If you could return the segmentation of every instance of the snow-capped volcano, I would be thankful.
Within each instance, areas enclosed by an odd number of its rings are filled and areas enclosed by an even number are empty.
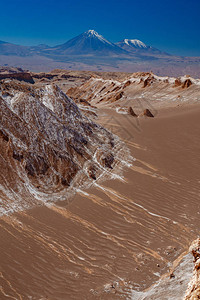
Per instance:
[[[139,55],[143,53],[147,54],[151,54],[155,55],[159,54],[164,54],[169,55],[166,53],[162,52],[158,49],[147,45],[143,42],[137,39],[124,39],[121,41],[116,43],[117,46],[126,51],[133,54],[137,53],[137,56],[139,53]]]
[[[149,47],[144,43],[141,41],[137,39],[125,39],[121,41],[117,44],[121,44],[121,47],[124,43],[125,44],[132,47],[141,49],[145,49]]]
[[[113,43],[109,41],[95,31],[93,30],[89,30],[85,32],[76,37],[61,45],[51,48],[51,53],[66,55],[70,54],[71,55],[85,55],[89,54],[100,55],[113,55],[126,53],[126,51],[125,51]]]

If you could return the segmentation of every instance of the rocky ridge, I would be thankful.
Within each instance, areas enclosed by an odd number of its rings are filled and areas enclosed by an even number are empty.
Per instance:
[[[166,102],[177,103],[175,102],[181,103],[187,101],[193,103],[199,100],[198,96],[200,91],[200,80],[192,78],[188,75],[176,78],[174,77],[161,77],[151,73],[134,73],[120,80],[102,79],[104,78],[95,77],[91,78],[81,85],[77,87],[70,88],[67,92],[73,99],[83,99],[94,105],[114,107],[122,106],[121,107],[133,105],[133,109],[135,112],[135,106],[140,102],[144,102],[149,106],[149,102],[163,104]],[[139,111],[136,106],[136,114],[142,114],[141,107]],[[143,109],[150,109],[150,107],[143,107]],[[194,94],[191,100],[191,92]]]
[[[24,71],[24,70],[20,68],[8,67],[0,67],[0,80],[5,79],[15,79],[21,81],[27,82],[30,83],[34,83],[34,80],[32,76],[29,71]]]

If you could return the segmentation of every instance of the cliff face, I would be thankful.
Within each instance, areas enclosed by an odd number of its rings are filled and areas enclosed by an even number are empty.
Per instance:
[[[5,79],[15,79],[21,81],[27,82],[30,83],[34,83],[34,81],[31,75],[29,74],[31,73],[25,72],[20,72],[18,73],[10,73],[10,74],[8,73],[0,74],[0,80]]]
[[[32,83],[33,85],[34,81],[32,75],[27,71],[22,70],[21,68],[7,67],[0,67],[0,80],[7,79],[13,79],[30,83]]]
[[[26,208],[32,207],[33,205],[65,199],[72,195],[79,186],[86,186],[101,177],[101,173],[109,173],[111,169],[118,165],[120,157],[119,153],[123,148],[119,139],[103,128],[84,116],[74,102],[69,98],[55,85],[49,85],[39,88],[26,84],[18,83],[14,81],[6,80],[0,84],[0,167],[3,171],[0,178],[1,202],[3,203],[0,213],[3,214]]]
[[[193,242],[190,248],[190,252],[192,253],[194,261],[194,267],[193,276],[189,284],[188,289],[184,298],[184,300],[191,300],[200,299],[200,238],[199,238]]]

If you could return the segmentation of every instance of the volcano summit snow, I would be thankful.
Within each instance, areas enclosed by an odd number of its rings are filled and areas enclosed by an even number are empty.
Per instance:
[[[131,47],[139,49],[145,49],[149,47],[141,41],[136,39],[125,39],[117,43],[120,47],[121,47],[125,45],[131,46]]]
[[[61,45],[52,48],[51,51],[61,54],[65,55],[66,54],[78,55],[91,54],[101,55],[106,54],[123,54],[126,52],[125,51],[113,43],[109,41],[95,31],[93,30],[89,30],[85,32],[76,37]]]

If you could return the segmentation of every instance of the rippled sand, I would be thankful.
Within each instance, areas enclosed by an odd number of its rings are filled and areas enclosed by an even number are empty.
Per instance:
[[[135,160],[131,167],[126,169],[124,177],[96,184],[91,188],[76,195],[70,204],[63,202],[47,207],[39,207],[0,218],[1,257],[0,278],[1,286],[0,299],[49,299],[54,300],[65,299],[130,299],[132,294],[132,289],[140,291],[146,288],[159,279],[162,274],[169,272],[172,266],[172,262],[188,249],[190,242],[198,236],[200,225],[200,204],[199,199],[200,175],[200,139],[199,104],[182,108],[164,109],[159,112],[155,119],[139,119],[139,124],[130,116],[120,115],[109,109],[101,111],[99,122],[125,140]]]

